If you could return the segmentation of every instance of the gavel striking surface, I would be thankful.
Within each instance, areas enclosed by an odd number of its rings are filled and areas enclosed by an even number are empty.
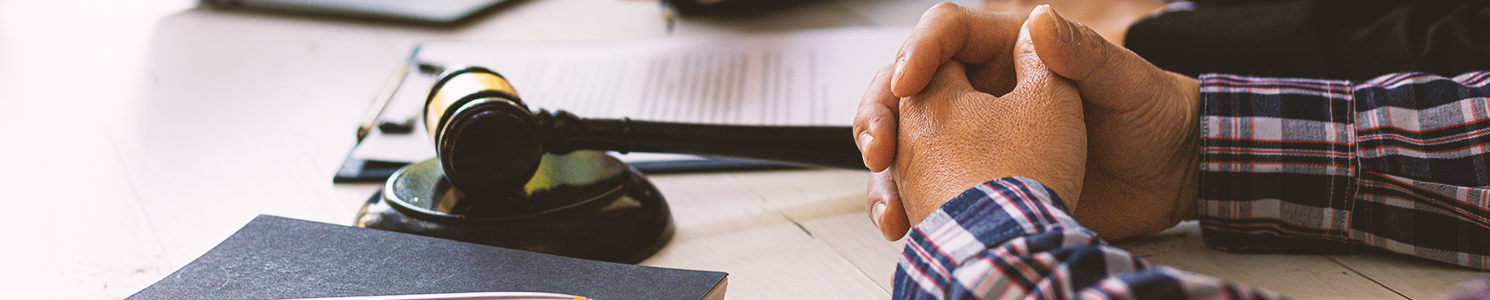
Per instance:
[[[658,251],[671,237],[674,230],[670,212],[661,194],[638,172],[613,157],[597,151],[575,151],[564,155],[545,155],[532,179],[521,190],[499,195],[468,196],[454,189],[446,179],[438,161],[428,160],[399,170],[363,207],[353,223],[360,227],[375,228],[572,257],[622,263],[637,263]]]

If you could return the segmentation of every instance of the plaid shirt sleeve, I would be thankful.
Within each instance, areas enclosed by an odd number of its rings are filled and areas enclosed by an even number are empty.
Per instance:
[[[1213,278],[1164,267],[1155,267],[1129,252],[1109,246],[1091,231],[1077,224],[1055,192],[1028,178],[1013,177],[988,182],[973,188],[953,199],[911,230],[894,278],[894,299],[1192,299],[1215,298],[1238,299],[1268,299],[1279,298],[1276,294]]]
[[[1476,72],[1449,78],[1419,73],[1394,74],[1363,82],[1294,79],[1272,79],[1219,75],[1201,76],[1201,162],[1199,205],[1204,241],[1213,248],[1243,252],[1329,253],[1353,252],[1368,246],[1479,269],[1490,269],[1490,164],[1490,72]]]
[[[1448,78],[1418,73],[1393,74],[1364,82],[1256,78],[1219,75],[1202,75],[1202,157],[1199,207],[1206,244],[1230,251],[1335,253],[1353,251],[1365,245],[1481,269],[1490,269],[1490,149],[1490,71]],[[1037,299],[1110,299],[1279,298],[1276,294],[1213,278],[1149,264],[1130,253],[1110,246],[1072,219],[1056,194],[1037,182],[1017,177],[987,182],[956,197],[912,229],[896,272],[894,299],[1032,298]],[[1490,279],[1469,282],[1449,297],[1475,297],[1490,289]]]

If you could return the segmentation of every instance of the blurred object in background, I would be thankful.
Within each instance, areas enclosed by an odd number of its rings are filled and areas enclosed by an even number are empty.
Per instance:
[[[713,15],[736,15],[763,12],[805,3],[817,2],[813,0],[663,0],[666,4],[670,4],[681,16]]]
[[[318,16],[329,16],[353,19],[434,25],[453,25],[462,23],[481,13],[496,9],[501,4],[518,0],[201,0],[202,4],[213,8],[234,10],[243,9]]]

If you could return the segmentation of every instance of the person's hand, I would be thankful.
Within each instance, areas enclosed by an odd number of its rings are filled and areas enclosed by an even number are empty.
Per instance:
[[[1126,34],[1129,28],[1134,24],[1164,7],[1163,2],[1152,0],[983,0],[983,9],[997,12],[1020,13],[1030,12],[1039,5],[1046,4],[1062,12],[1063,16],[1075,22],[1087,25],[1103,37],[1117,45],[1124,45]]]
[[[1118,239],[1156,232],[1173,226],[1183,220],[1194,219],[1199,171],[1199,84],[1196,79],[1159,69],[1134,53],[1104,40],[1091,28],[1062,18],[1054,9],[1032,16],[1029,27],[1038,56],[1056,73],[1075,82],[1086,107],[1089,147],[1083,206],[1075,208],[1074,218],[1107,239]]]
[[[997,13],[963,7],[948,3],[940,3],[926,11],[898,52],[893,71],[885,87],[890,88],[894,96],[907,97],[915,94],[924,87],[938,68],[948,61],[960,61],[968,71],[968,77],[973,87],[983,92],[995,95],[1007,94],[1014,86],[1014,69],[1012,51],[1017,37],[1026,18],[1025,14]],[[889,160],[884,160],[883,165],[887,166]]]
[[[1020,34],[1008,53],[1003,54],[1013,67],[1012,85],[1006,95],[998,96],[976,90],[961,62],[951,62],[941,65],[929,79],[926,88],[915,95],[900,100],[888,92],[889,70],[880,72],[863,102],[856,124],[860,132],[869,121],[863,118],[876,115],[868,112],[888,108],[897,133],[888,144],[894,147],[893,166],[875,168],[867,203],[873,219],[887,239],[897,239],[905,233],[910,224],[919,223],[926,216],[963,191],[985,181],[1012,176],[1022,176],[1037,180],[1056,191],[1069,207],[1074,207],[1081,193],[1085,158],[1086,136],[1080,99],[1071,83],[1051,73],[1038,58],[1027,34]]]
[[[1074,80],[1084,102],[1090,147],[1081,205],[1072,207],[1076,219],[1105,238],[1116,239],[1155,232],[1172,226],[1181,220],[1194,218],[1194,201],[1198,168],[1197,161],[1198,83],[1193,79],[1160,70],[1125,49],[1104,41],[1090,28],[1061,19],[1053,12],[1041,11],[1031,23],[1031,35],[1038,54],[1053,72]],[[958,58],[945,53],[959,53],[960,57],[992,57],[1004,48],[1000,43],[965,43],[969,40],[996,40],[999,33],[986,31],[931,30],[919,25],[902,49],[899,71],[881,72],[862,102],[855,120],[855,133],[867,166],[877,172],[886,169],[896,158],[896,141],[891,138],[897,131],[896,95],[906,96],[920,92],[932,78],[931,69]],[[868,197],[871,216],[888,239],[897,239],[910,225],[896,222],[900,194],[883,187],[884,174],[875,174]],[[926,13],[921,24],[953,23],[962,28],[983,28],[1003,26],[990,12],[950,8],[939,4],[940,14]],[[944,50],[950,44],[960,48]]]
[[[950,60],[961,62],[969,70],[968,81],[979,91],[1001,96],[1014,88],[1012,48],[1025,18],[1025,14],[1003,14],[966,8],[948,3],[941,3],[928,10],[899,51],[896,62],[877,73],[857,112],[854,124],[856,141],[864,155],[866,166],[874,172],[866,199],[867,209],[873,222],[877,224],[887,239],[896,240],[907,232],[910,225],[891,174],[888,169],[895,159],[899,106],[899,95],[913,95],[926,85],[939,66]],[[914,86],[915,90],[892,93],[891,88],[895,74],[910,74],[911,82],[899,84],[903,86]]]

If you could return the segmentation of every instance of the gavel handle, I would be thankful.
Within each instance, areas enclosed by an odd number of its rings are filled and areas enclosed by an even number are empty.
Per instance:
[[[590,149],[626,152],[652,152],[735,157],[851,169],[866,169],[853,139],[851,126],[772,126],[708,124],[640,121],[625,119],[582,119],[563,111],[552,113],[540,111],[535,115],[549,132],[545,146],[550,152],[561,153],[579,149]]]

